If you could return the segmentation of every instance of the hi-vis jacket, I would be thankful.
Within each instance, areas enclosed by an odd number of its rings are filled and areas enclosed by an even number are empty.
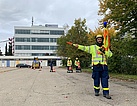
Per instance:
[[[107,58],[112,56],[112,52],[108,49],[109,50],[105,51],[105,54],[101,54],[101,51],[99,49],[101,48],[99,46],[95,45],[88,46],[78,45],[78,49],[79,49],[88,53],[92,54],[92,65],[102,64],[103,65],[107,65]],[[75,44],[72,45],[75,46]]]
[[[79,60],[75,60],[75,66],[79,66],[80,65],[80,61]]]
[[[67,66],[72,66],[72,60],[67,60]]]

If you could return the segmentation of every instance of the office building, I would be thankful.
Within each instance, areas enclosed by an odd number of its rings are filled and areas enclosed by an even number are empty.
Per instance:
[[[13,52],[14,56],[57,56],[56,52],[57,48],[57,40],[60,36],[64,35],[64,28],[61,28],[56,25],[45,24],[45,26],[40,25],[38,26],[22,27],[24,26],[15,26],[14,29],[14,41]]]

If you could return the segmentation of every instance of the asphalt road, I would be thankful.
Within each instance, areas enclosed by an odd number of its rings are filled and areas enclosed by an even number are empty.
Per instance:
[[[55,67],[56,72],[50,72],[49,69],[51,67],[44,67],[41,72],[37,69],[35,70],[24,68],[20,69],[14,68],[0,68],[0,106],[137,106],[137,83],[133,82],[122,81],[115,79],[111,79],[109,80],[110,88],[110,94],[112,98],[111,100],[103,97],[102,92],[100,92],[100,96],[96,97],[95,95],[94,97],[93,85],[93,81],[91,77],[91,74],[85,73],[74,73],[67,73],[65,69]]]

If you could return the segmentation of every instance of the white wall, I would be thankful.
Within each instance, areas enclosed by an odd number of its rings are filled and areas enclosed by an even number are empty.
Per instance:
[[[9,67],[7,66],[12,67],[17,67],[15,66],[19,63],[25,63],[31,65],[32,65],[32,60],[9,60],[7,61],[8,60],[0,60],[0,67]],[[41,60],[42,62],[41,61],[41,66],[47,66],[48,60]],[[56,66],[61,66],[61,60],[56,60]],[[10,62],[9,63],[9,65],[7,65],[8,61]]]

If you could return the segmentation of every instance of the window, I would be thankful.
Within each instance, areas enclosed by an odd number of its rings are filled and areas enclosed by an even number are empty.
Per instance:
[[[24,45],[23,48],[25,50],[30,50],[30,46],[28,45]]]
[[[49,30],[31,30],[31,34],[40,34],[49,35]]]
[[[15,50],[21,50],[21,45],[15,45]]]
[[[31,38],[31,42],[49,42],[49,38]]]
[[[50,42],[57,42],[57,38],[50,38]]]
[[[50,53],[50,56],[56,56],[58,55],[54,53]]]
[[[37,38],[31,38],[31,42],[37,42]]]
[[[15,34],[30,34],[30,30],[20,29],[15,29]]]
[[[15,42],[30,42],[30,38],[15,38]]]
[[[16,45],[15,48],[17,50],[30,50],[30,46],[28,45]]]
[[[32,50],[49,50],[49,46],[32,46]]]
[[[64,35],[64,30],[50,30],[50,35]]]
[[[45,54],[43,53],[32,53],[32,56],[45,56]]]
[[[49,38],[37,38],[37,42],[49,42]]]
[[[57,50],[57,46],[50,46],[50,50]]]

